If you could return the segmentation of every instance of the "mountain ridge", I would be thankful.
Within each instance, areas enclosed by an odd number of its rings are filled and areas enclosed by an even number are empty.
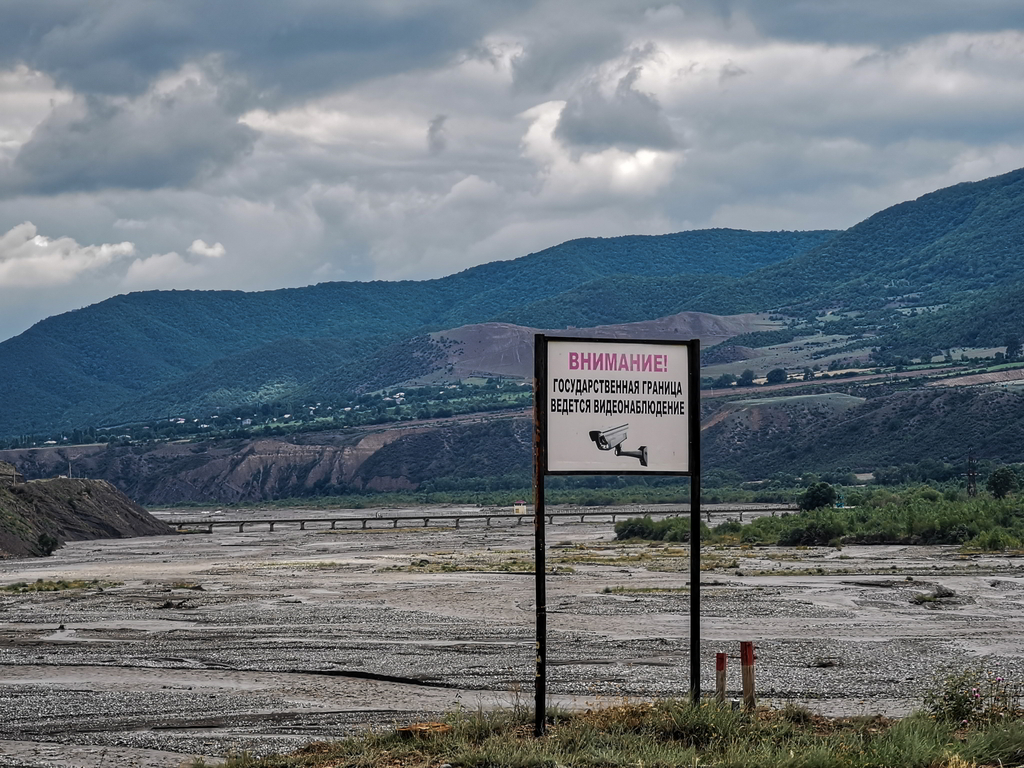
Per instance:
[[[186,407],[222,407],[229,403],[319,400],[331,394],[360,392],[436,375],[437,365],[447,354],[430,335],[488,321],[539,328],[604,327],[698,312],[721,316],[766,311],[783,312],[794,323],[805,323],[828,311],[838,343],[851,349],[846,361],[925,359],[954,345],[996,346],[1016,328],[999,313],[1024,308],[1024,168],[989,179],[950,186],[880,211],[843,232],[751,232],[723,229],[691,231],[668,235],[578,239],[510,261],[493,262],[429,281],[335,283],[255,293],[232,291],[164,291],[122,295],[74,312],[48,318],[0,345],[1,439],[173,414]],[[983,326],[971,321],[971,312],[990,318]],[[744,333],[744,346],[765,343]]]
[[[732,230],[701,230],[669,235],[577,240],[508,262],[492,262],[438,280],[358,283],[323,283],[313,286],[254,293],[235,291],[154,291],[117,296],[94,305],[43,320],[17,337],[0,343],[0,401],[8,406],[0,420],[0,437],[83,426],[129,403],[143,403],[155,391],[181,381],[220,361],[294,339],[307,341],[334,340],[334,367],[353,366],[390,345],[437,330],[488,320],[526,299],[552,295],[590,279],[602,269],[645,275],[674,268],[689,272],[712,269],[735,250],[729,269],[736,272],[789,256],[834,235],[832,231],[755,233]],[[296,362],[283,352],[277,355],[278,371],[267,374],[268,380],[285,378]],[[600,245],[598,258],[580,273],[583,244]],[[642,246],[652,251],[650,260],[633,251],[628,259],[622,255]]]

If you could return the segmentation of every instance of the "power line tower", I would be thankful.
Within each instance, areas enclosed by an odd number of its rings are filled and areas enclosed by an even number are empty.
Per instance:
[[[969,452],[967,464],[967,495],[972,498],[977,496],[977,477],[978,473],[977,464],[977,459],[974,457],[973,452]]]

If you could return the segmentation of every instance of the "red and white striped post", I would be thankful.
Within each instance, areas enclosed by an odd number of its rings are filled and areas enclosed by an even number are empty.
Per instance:
[[[724,705],[726,698],[726,677],[728,653],[716,653],[716,702],[720,705]]]
[[[741,642],[741,662],[743,697],[744,709],[751,712],[755,707],[755,682],[754,667],[755,659],[753,642]]]

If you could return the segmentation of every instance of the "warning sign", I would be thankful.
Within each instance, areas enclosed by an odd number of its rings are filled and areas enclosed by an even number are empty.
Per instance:
[[[537,403],[546,410],[547,470],[552,473],[579,472],[601,474],[623,474],[640,472],[682,474],[690,472],[690,431],[691,407],[689,400],[691,367],[689,342],[643,342],[588,339],[563,339],[538,336],[537,343],[546,346],[543,404]]]

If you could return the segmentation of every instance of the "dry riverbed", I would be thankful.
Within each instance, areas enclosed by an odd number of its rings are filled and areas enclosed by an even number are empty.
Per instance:
[[[164,768],[186,764],[190,756],[286,750],[361,728],[407,723],[456,707],[532,704],[534,619],[532,525],[464,523],[459,527],[357,529],[288,525],[214,529],[213,533],[67,544],[50,558],[0,561],[0,586],[81,580],[77,587],[56,592],[0,590],[0,766],[130,766]],[[828,714],[903,714],[918,703],[936,669],[968,665],[987,655],[990,667],[1024,679],[1024,557],[963,556],[955,547],[705,548],[702,593],[703,689],[713,687],[715,652],[738,656],[740,640],[756,642],[758,695],[766,702],[794,701]],[[548,526],[549,689],[554,703],[581,707],[629,698],[684,695],[688,687],[689,563],[685,545],[616,544],[610,523],[559,522]],[[739,665],[731,660],[730,688],[739,688]],[[385,510],[384,517],[413,511]]]

